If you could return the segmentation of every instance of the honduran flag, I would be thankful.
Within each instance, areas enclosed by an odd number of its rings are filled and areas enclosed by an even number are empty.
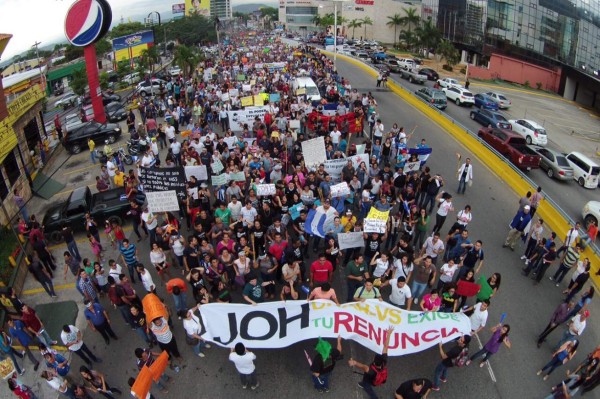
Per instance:
[[[306,233],[317,236],[323,238],[325,237],[325,232],[324,227],[327,217],[327,216],[324,212],[318,211],[315,209],[310,209],[307,214],[307,218],[304,227]]]

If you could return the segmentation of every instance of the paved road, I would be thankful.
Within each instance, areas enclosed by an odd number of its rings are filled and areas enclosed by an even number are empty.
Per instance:
[[[486,253],[486,263],[482,273],[500,272],[503,277],[503,284],[490,309],[490,325],[499,320],[502,311],[508,313],[507,322],[512,325],[512,351],[503,350],[490,361],[496,383],[492,381],[489,370],[476,367],[450,370],[448,383],[444,384],[440,393],[431,394],[432,398],[439,397],[472,399],[479,398],[540,398],[546,396],[552,383],[558,382],[565,369],[559,369],[544,383],[534,372],[549,360],[551,353],[550,345],[537,349],[534,344],[536,335],[545,325],[554,307],[561,299],[560,290],[547,280],[537,287],[520,275],[519,253],[501,249],[508,221],[516,210],[517,196],[503,183],[498,181],[486,167],[474,160],[476,182],[463,197],[456,197],[455,206],[459,209],[468,203],[473,207],[474,219],[470,227],[473,238],[483,240]],[[216,348],[207,350],[207,357],[203,359],[194,356],[185,343],[181,323],[175,319],[176,333],[180,348],[185,354],[186,366],[175,378],[168,394],[156,393],[159,398],[188,397],[192,390],[200,393],[195,396],[220,398],[233,397],[265,397],[310,398],[317,396],[313,391],[303,350],[312,348],[313,342],[302,342],[285,349],[256,351],[258,358],[258,376],[262,386],[256,391],[243,391],[240,387],[234,368],[227,360],[228,350]],[[387,127],[396,122],[405,126],[419,125],[417,139],[424,136],[435,150],[428,163],[433,171],[447,175],[449,191],[454,192],[456,183],[453,178],[456,151],[469,155],[468,151],[416,110],[403,103],[391,92],[375,90],[372,80],[358,68],[339,60],[339,69],[358,89],[374,91],[382,119]],[[124,389],[128,377],[136,375],[132,352],[141,342],[137,336],[125,326],[119,314],[111,308],[110,312],[117,334],[122,338],[107,348],[96,333],[86,330],[85,341],[105,359],[98,369],[108,374],[110,383]],[[392,397],[396,387],[405,380],[418,377],[432,378],[434,369],[440,358],[436,348],[425,352],[400,358],[391,358],[389,382],[377,390],[383,398]],[[330,398],[363,398],[367,396],[355,384],[361,379],[343,363],[339,363],[334,373]],[[599,340],[597,307],[593,307],[590,321],[574,364],[582,359]],[[346,360],[351,356],[364,362],[370,360],[373,354],[351,341],[343,343]],[[73,287],[60,290],[60,300],[80,300]],[[48,300],[44,293],[25,296],[28,303],[40,303]],[[25,378],[27,382],[34,381],[33,386],[39,389],[40,379],[34,379],[30,364]],[[148,243],[143,243],[141,252],[147,264]],[[345,297],[345,287],[341,287],[339,275],[337,287],[340,297]],[[157,290],[171,306],[171,300],[162,287]],[[559,332],[550,337],[551,345],[559,340]],[[481,339],[485,342],[490,335],[488,331],[481,333]],[[79,369],[79,359],[75,359],[72,370]],[[86,246],[80,244],[85,256],[90,254]],[[473,352],[479,348],[475,339],[472,345]],[[29,280],[26,288],[37,287]],[[58,255],[65,249],[58,248],[53,251]],[[114,257],[114,253],[109,250],[106,257]],[[3,389],[0,397],[9,398]],[[156,283],[160,279],[153,272]]]

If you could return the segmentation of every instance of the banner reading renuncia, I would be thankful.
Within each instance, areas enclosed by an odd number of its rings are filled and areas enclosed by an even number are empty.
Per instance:
[[[222,347],[232,347],[240,341],[250,348],[283,348],[308,339],[341,337],[345,339],[351,339],[371,350],[380,353],[383,347],[385,330],[391,326],[395,327],[390,343],[389,356],[399,356],[423,351],[441,342],[447,342],[471,331],[471,325],[468,317],[460,313],[422,312],[406,311],[375,299],[356,303],[348,303],[337,306],[333,302],[324,300],[304,301],[271,302],[254,305],[213,303],[201,306],[200,310],[203,327],[202,337]]]

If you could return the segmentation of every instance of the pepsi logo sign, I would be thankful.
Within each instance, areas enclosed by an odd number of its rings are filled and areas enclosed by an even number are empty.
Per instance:
[[[65,34],[69,42],[75,46],[84,47],[94,43],[103,37],[107,32],[112,21],[112,11],[109,4],[106,0],[78,0],[72,4],[67,13],[65,21]]]

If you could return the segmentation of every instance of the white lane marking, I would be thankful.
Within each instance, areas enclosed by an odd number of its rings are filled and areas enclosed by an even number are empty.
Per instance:
[[[490,364],[489,360],[485,363],[487,363],[487,368],[490,375],[491,379],[495,384],[497,381],[495,377],[494,373]],[[479,349],[483,349],[483,346],[479,337],[476,333],[475,335],[476,337],[479,345]]]

